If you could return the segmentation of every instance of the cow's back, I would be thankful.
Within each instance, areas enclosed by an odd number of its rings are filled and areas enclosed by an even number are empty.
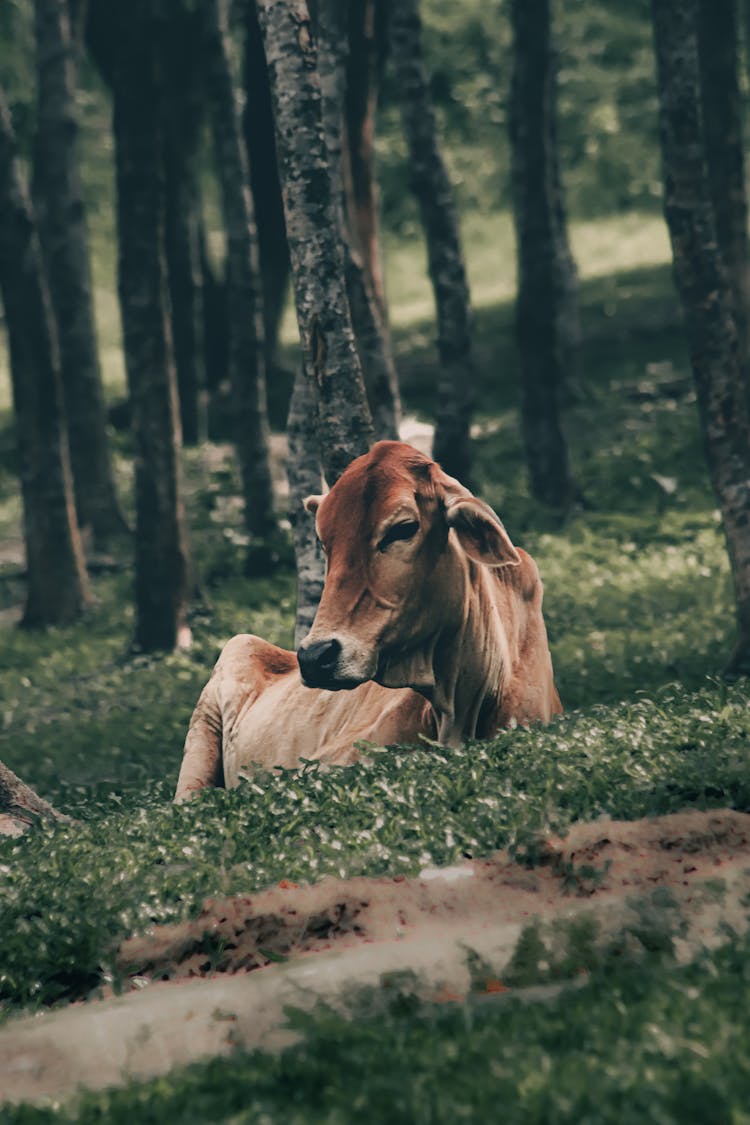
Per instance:
[[[416,742],[421,734],[434,739],[436,729],[431,709],[424,699],[409,689],[394,690],[369,682],[349,691],[323,691],[302,685],[295,655],[252,636],[244,635],[233,638],[225,648],[220,661],[221,680],[217,687],[221,703],[224,782],[228,788],[236,785],[244,768],[254,763],[266,769],[299,767],[300,759],[319,760],[342,765],[351,764],[361,756],[355,745],[360,740],[381,745]]]

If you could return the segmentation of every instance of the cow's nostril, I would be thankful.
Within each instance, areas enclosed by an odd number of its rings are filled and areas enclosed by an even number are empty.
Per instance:
[[[301,672],[304,679],[308,682],[315,682],[323,675],[330,674],[334,669],[341,651],[341,643],[337,640],[333,639],[314,643],[299,648],[297,655]]]

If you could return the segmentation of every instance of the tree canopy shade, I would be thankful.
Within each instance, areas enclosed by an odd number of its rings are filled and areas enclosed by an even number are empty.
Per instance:
[[[318,414],[321,457],[327,481],[332,485],[353,458],[367,451],[372,437],[372,424],[354,339],[344,279],[344,263],[323,131],[320,82],[317,70],[317,50],[306,3],[289,0],[260,0],[259,9],[275,111],[276,136],[299,329],[307,377],[311,379]]]
[[[18,443],[28,579],[27,596],[23,620],[28,626],[46,626],[69,622],[78,617],[91,599],[75,513],[67,434],[63,415],[58,346],[34,218],[17,157],[15,139],[4,93],[0,88],[0,286],[9,336],[11,377]]]
[[[717,241],[716,225],[707,170],[698,53],[698,0],[652,0],[660,107],[660,124],[665,183],[664,206],[673,252],[675,280],[681,301],[710,475],[722,515],[736,591],[737,643],[729,668],[750,673],[750,425],[747,386],[739,360],[732,297]]]

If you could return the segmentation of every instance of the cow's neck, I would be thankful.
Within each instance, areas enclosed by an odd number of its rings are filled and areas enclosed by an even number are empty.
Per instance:
[[[434,687],[430,698],[437,715],[439,741],[446,745],[459,745],[468,738],[489,734],[487,719],[491,728],[498,709],[503,687],[509,678],[511,657],[509,641],[502,624],[496,601],[497,578],[490,569],[472,562],[462,555],[463,613],[458,621],[446,626],[436,641],[432,656]]]

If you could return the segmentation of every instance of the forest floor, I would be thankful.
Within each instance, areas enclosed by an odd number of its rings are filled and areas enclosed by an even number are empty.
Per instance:
[[[0,841],[0,1052],[19,1098],[59,1094],[41,1106],[3,1107],[3,1121],[363,1121],[492,1120],[500,1100],[510,1121],[741,1121],[750,1100],[748,1033],[747,814],[750,809],[750,686],[720,677],[732,640],[732,596],[723,537],[705,471],[692,389],[659,219],[633,216],[577,228],[585,348],[566,412],[572,461],[587,504],[561,524],[530,500],[521,450],[509,276],[495,293],[483,280],[497,264],[506,218],[469,232],[477,293],[478,404],[474,441],[478,490],[540,564],[555,672],[566,713],[547,728],[508,731],[462,749],[371,747],[365,762],[342,770],[304,769],[249,778],[233,792],[212,791],[178,810],[171,803],[189,713],[225,639],[245,629],[289,646],[295,601],[292,557],[282,538],[273,576],[247,576],[236,467],[223,437],[185,454],[187,506],[202,595],[192,610],[193,647],[162,658],[133,653],[130,553],[97,561],[93,581],[98,604],[81,624],[36,635],[14,628],[23,595],[19,504],[11,426],[0,424],[0,758],[77,822]],[[394,336],[405,401],[423,428],[434,397],[434,346],[423,282],[414,282],[413,252],[395,261],[403,282],[393,301]],[[33,1052],[52,1036],[67,1080],[126,1086],[65,1098],[52,1071],[36,1070]],[[132,471],[126,436],[116,435],[117,472],[128,507]],[[174,1062],[195,1059],[204,1034],[216,1045],[217,1057],[146,1080]],[[278,448],[289,380],[280,379],[270,392]],[[95,1076],[74,1069],[88,1054],[97,1060]],[[107,1023],[111,1051],[93,1046]],[[243,958],[260,972],[231,972]],[[437,941],[432,963],[424,933]]]
[[[208,899],[197,918],[153,929],[122,942],[117,955],[118,968],[134,985],[130,995],[67,1006],[41,1021],[35,1017],[0,1027],[0,1084],[5,1100],[43,1103],[68,1099],[82,1088],[98,1090],[153,1077],[195,1061],[242,1050],[283,1050],[300,1038],[289,1030],[285,1009],[291,1004],[311,1012],[320,1002],[336,1006],[343,1016],[353,987],[386,987],[400,973],[402,991],[428,1003],[465,1005],[473,1000],[547,1001],[564,990],[584,985],[593,970],[599,973],[649,949],[671,953],[679,965],[720,944],[728,931],[740,937],[747,931],[750,884],[750,815],[722,809],[621,822],[604,819],[574,826],[564,839],[546,839],[535,863],[522,866],[508,853],[449,867],[424,869],[417,877],[329,879],[304,887],[286,880],[255,895]],[[529,949],[529,932],[538,945]]]

